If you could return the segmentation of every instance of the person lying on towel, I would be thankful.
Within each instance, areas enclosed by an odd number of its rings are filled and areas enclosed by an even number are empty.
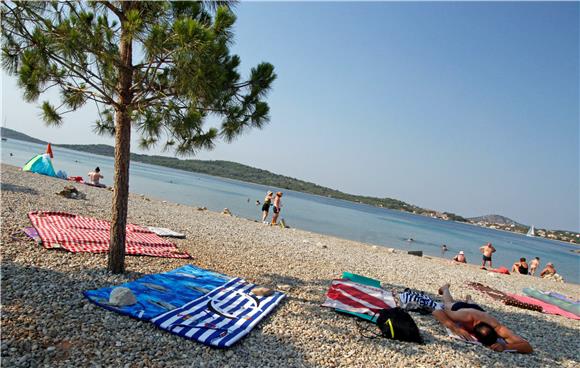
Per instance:
[[[478,305],[470,302],[470,298],[467,296],[467,302],[456,302],[452,297],[449,290],[449,284],[445,284],[439,290],[439,294],[443,296],[444,305],[438,308],[433,312],[433,316],[444,326],[457,335],[469,341],[477,341],[495,351],[512,351],[522,353],[532,353],[533,350],[529,342],[517,335],[486,312]]]

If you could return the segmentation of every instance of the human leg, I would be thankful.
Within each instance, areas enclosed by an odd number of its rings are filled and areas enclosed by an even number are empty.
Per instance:
[[[442,296],[444,303],[446,309],[451,309],[452,306],[455,302],[451,294],[449,289],[450,285],[448,283],[446,284],[445,284],[439,288],[438,293]]]
[[[275,206],[274,206],[273,210],[272,225],[276,225],[277,224],[277,220],[279,215],[280,209]]]

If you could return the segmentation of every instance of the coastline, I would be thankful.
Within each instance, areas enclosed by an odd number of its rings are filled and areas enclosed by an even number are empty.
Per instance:
[[[501,354],[450,339],[432,317],[412,314],[426,340],[426,345],[415,345],[382,339],[369,340],[361,337],[353,319],[320,307],[331,280],[348,271],[379,279],[387,289],[410,287],[435,295],[438,287],[448,280],[457,296],[464,294],[463,284],[468,281],[480,282],[506,292],[521,293],[522,288],[531,286],[580,297],[580,286],[518,275],[507,276],[483,272],[475,265],[457,265],[438,257],[417,257],[383,247],[300,230],[266,226],[248,219],[221,214],[131,193],[128,221],[136,224],[166,227],[186,234],[187,239],[174,241],[180,249],[194,255],[191,261],[148,257],[126,257],[127,275],[115,276],[106,273],[106,255],[68,253],[43,249],[21,235],[21,228],[29,225],[26,213],[33,210],[59,210],[105,219],[110,219],[111,192],[74,183],[81,192],[87,193],[87,200],[64,199],[54,194],[67,184],[61,180],[23,172],[12,166],[2,164],[2,362],[11,366],[30,366],[31,361],[52,366],[101,364],[119,366],[251,366],[333,367],[338,366],[471,366],[496,365],[532,367],[554,365],[574,367],[579,364],[575,340],[580,332],[580,322],[507,306],[474,291],[469,291],[476,301],[508,326],[529,340],[536,352],[531,355]],[[81,291],[132,280],[145,274],[166,271],[189,263],[284,291],[288,297],[273,314],[260,323],[248,336],[231,350],[216,350],[170,335],[151,326],[94,306],[83,298]]]
[[[446,222],[451,222],[470,225],[481,228],[509,233],[526,235],[515,231],[511,231],[479,225],[468,221],[459,221],[451,219],[447,219],[437,216],[433,216],[433,214],[442,213],[448,213],[434,210],[418,208],[428,212],[419,213],[409,210],[391,208],[369,203],[313,193],[300,191],[286,188],[273,186],[252,181],[244,181],[239,179],[222,176],[214,175],[206,173],[146,162],[138,158],[134,158],[132,161],[146,166],[157,167],[167,170],[175,170],[187,173],[213,178],[242,185],[254,185],[260,187],[265,190],[276,188],[279,190],[309,195],[317,197],[323,200],[330,198],[335,201],[341,201],[345,203],[350,204],[365,206],[372,208],[398,212]],[[64,144],[62,145],[56,144],[52,146],[71,152],[78,152],[98,156],[109,159],[113,159],[112,156],[94,153],[89,150],[79,150],[70,147],[73,146],[85,146],[79,145]],[[555,242],[576,246],[580,251],[580,244],[572,241],[563,241],[563,240],[537,236],[536,238],[548,241],[557,241]],[[16,141],[37,144],[41,143],[28,140],[21,140],[14,138],[9,139]],[[355,196],[367,197],[366,196],[351,194]],[[31,137],[26,136],[30,139],[36,139]],[[382,198],[374,198],[379,200]],[[249,166],[244,164],[240,165]]]

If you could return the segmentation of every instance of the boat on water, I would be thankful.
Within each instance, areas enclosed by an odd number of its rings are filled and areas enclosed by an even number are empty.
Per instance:
[[[532,225],[529,229],[526,235],[526,236],[531,237],[535,237],[535,229],[533,225]]]

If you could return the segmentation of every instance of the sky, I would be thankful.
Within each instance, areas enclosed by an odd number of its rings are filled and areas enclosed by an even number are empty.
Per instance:
[[[557,229],[580,231],[579,66],[579,3],[428,2],[424,3],[364,2],[281,3],[243,2],[237,6],[236,41],[231,50],[242,58],[241,75],[261,61],[273,63],[278,77],[268,98],[272,120],[264,129],[249,131],[231,144],[219,143],[213,151],[199,153],[195,158],[234,161],[308,181],[350,193],[399,199],[422,207],[452,212],[468,217],[498,213],[522,223]],[[36,104],[25,104],[13,78],[2,72],[2,125],[54,143],[113,143],[112,139],[97,136],[91,131],[97,115],[90,107],[66,116],[62,128],[44,127]],[[141,152],[134,143],[132,151]]]

